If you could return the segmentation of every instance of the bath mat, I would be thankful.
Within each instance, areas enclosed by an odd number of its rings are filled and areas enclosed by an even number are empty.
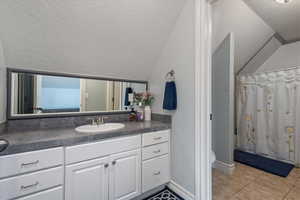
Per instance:
[[[241,163],[264,171],[276,175],[283,177],[287,177],[291,171],[294,167],[294,165],[280,161],[268,158],[258,155],[238,150],[234,150],[234,160]]]
[[[185,200],[182,198],[174,192],[167,187],[166,188],[159,192],[143,200]]]

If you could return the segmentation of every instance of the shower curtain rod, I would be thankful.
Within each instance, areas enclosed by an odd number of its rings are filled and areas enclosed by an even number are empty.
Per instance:
[[[288,71],[300,68],[300,66],[295,66],[297,67],[293,67],[282,69],[280,69],[272,71],[266,71],[251,73],[241,74],[237,76],[255,75],[258,75],[266,73],[274,73],[284,71]]]

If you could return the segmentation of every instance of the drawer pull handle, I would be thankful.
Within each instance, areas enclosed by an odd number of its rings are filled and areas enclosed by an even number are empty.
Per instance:
[[[39,160],[36,160],[36,161],[28,163],[23,163],[22,162],[21,167],[25,167],[33,165],[37,165],[39,162]]]
[[[112,165],[115,165],[116,163],[116,161],[114,161],[113,160]]]
[[[25,186],[23,185],[21,186],[21,190],[25,190],[35,187],[39,185],[39,184],[38,180],[36,183],[29,185]]]
[[[104,167],[107,168],[109,167],[109,164],[105,164]]]
[[[159,150],[154,151],[152,152],[156,154],[161,152],[160,148]]]
[[[163,138],[161,137],[157,137],[153,138],[155,140],[159,140]]]
[[[160,171],[157,172],[153,174],[156,175],[154,176],[160,175]]]

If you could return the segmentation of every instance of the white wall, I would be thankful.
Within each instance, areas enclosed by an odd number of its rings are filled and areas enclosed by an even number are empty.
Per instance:
[[[218,0],[213,4],[212,9],[212,17],[213,37],[212,46],[214,52],[224,39],[230,32],[233,32],[235,36],[235,71],[238,71],[262,46],[274,33],[271,27],[268,25],[253,11],[241,0]]]
[[[70,0],[57,1],[31,0],[22,1],[16,0],[0,0],[0,21],[1,27],[0,32],[6,67],[21,68],[59,72],[74,73],[125,79],[148,80],[152,70],[169,36],[186,0],[153,0],[149,1],[133,0],[112,1],[106,0],[101,1],[89,0],[76,1]]]
[[[167,39],[186,0],[151,0],[147,1],[133,0],[112,1],[108,0],[53,0],[49,1],[43,0],[28,0],[24,1],[14,0],[0,0],[0,21],[1,27],[0,32],[7,66],[12,67],[87,74],[124,78],[145,80],[149,78],[152,68],[156,61],[164,44]]]
[[[296,67],[300,67],[300,42],[294,42],[296,43],[287,44],[282,46],[265,62],[257,71],[257,72],[270,71],[278,70],[286,68]]]
[[[0,39],[0,123],[4,121],[6,118],[6,83],[6,76],[5,63],[4,58],[2,44]]]
[[[194,155],[194,97],[194,7],[193,0],[187,0],[186,4],[180,15],[174,28],[160,56],[150,79],[150,90],[155,96],[155,102],[153,106],[153,111],[157,113],[170,113],[173,115],[172,134],[172,162],[172,179],[177,183],[192,193],[194,193],[195,189],[194,182],[195,182]],[[167,112],[163,111],[162,106],[165,80],[164,79],[166,73],[172,69],[175,71],[178,97],[178,107],[176,111],[172,112]]]

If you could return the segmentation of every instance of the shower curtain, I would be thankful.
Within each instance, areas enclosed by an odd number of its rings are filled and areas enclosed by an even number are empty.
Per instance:
[[[250,152],[281,160],[287,161],[298,164],[300,159],[299,147],[300,141],[299,131],[300,131],[300,68],[294,70],[271,72],[243,76],[239,76],[237,80],[237,142],[236,147],[241,150]]]

